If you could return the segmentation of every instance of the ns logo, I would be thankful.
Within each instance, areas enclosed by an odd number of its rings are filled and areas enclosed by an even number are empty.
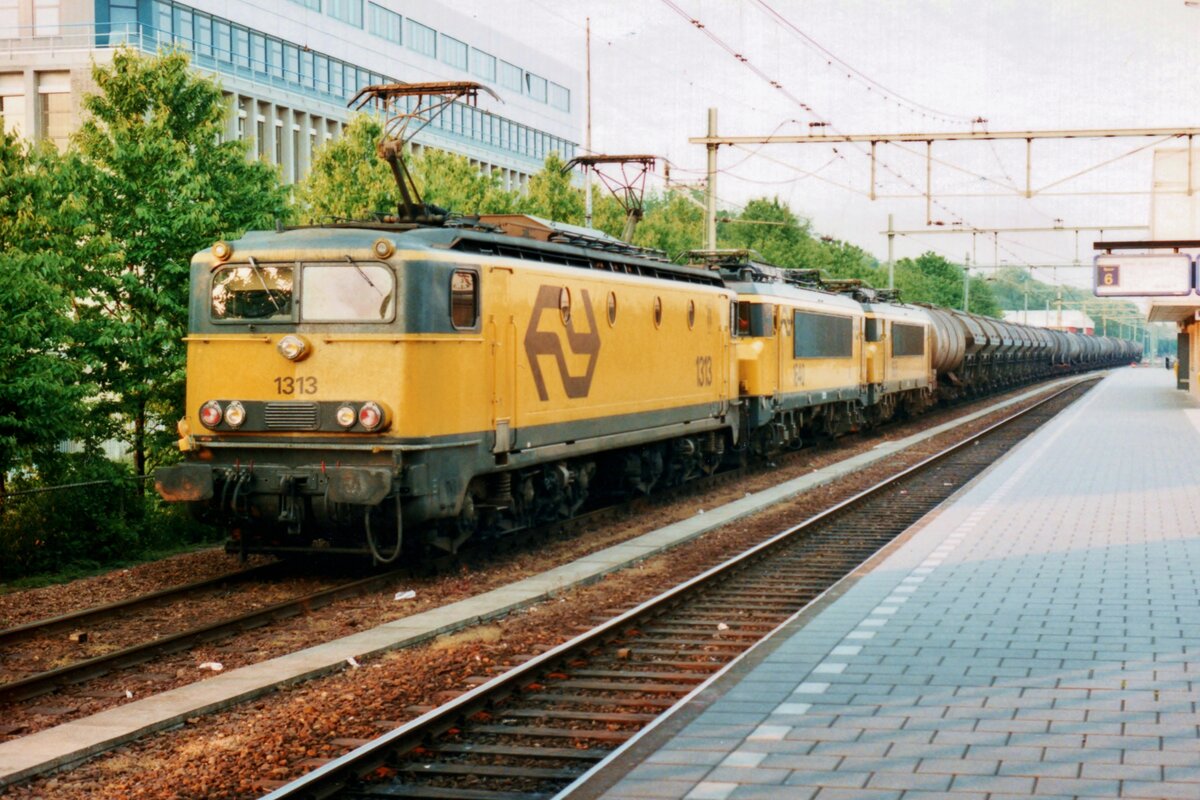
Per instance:
[[[562,341],[558,332],[539,331],[538,326],[545,311],[559,312],[562,287],[543,285],[539,290],[524,338],[524,345],[538,394],[541,401],[549,401],[549,395],[539,356],[553,356],[566,396],[571,399],[588,397],[601,344],[589,294],[586,289],[581,291],[583,307],[586,313],[588,330],[584,332],[576,331],[573,319],[568,315],[565,324],[567,345],[573,355],[586,355],[588,359],[585,371],[580,375],[572,375],[569,369]]]

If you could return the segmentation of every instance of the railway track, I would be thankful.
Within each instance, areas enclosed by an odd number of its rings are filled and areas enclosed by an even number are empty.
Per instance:
[[[277,573],[280,567],[278,562],[228,572],[206,579],[170,587],[154,592],[46,618],[0,630],[0,647],[7,647],[18,642],[64,631],[73,630],[138,609],[145,608],[212,589],[231,586],[251,580],[265,580]]]
[[[15,680],[0,683],[0,707],[28,700],[123,669],[328,605],[339,600],[375,592],[407,572],[405,567],[296,597],[261,608],[146,641]],[[122,615],[166,606],[202,592],[228,588],[253,581],[265,581],[283,573],[287,565],[279,562],[246,569],[124,600],[0,630],[0,649],[81,627],[122,620]],[[567,519],[540,524],[520,537],[486,543],[463,555],[487,558],[496,548],[518,547],[528,539],[536,541],[576,533],[632,513],[645,499],[623,501]],[[661,493],[652,500],[661,503],[683,496],[702,492],[746,474],[746,468],[720,473]]]
[[[518,800],[546,799],[561,791],[693,689],[856,568],[1095,383],[1089,382],[1071,386],[694,578],[497,677],[270,794],[266,800],[338,797],[393,797]]]
[[[163,656],[227,637],[278,620],[304,613],[345,598],[358,596],[378,590],[400,575],[400,571],[390,571],[309,592],[244,613],[209,622],[175,633],[160,636],[106,653],[0,684],[0,707],[40,696]],[[88,624],[121,619],[122,615],[192,598],[198,593],[278,575],[283,566],[276,564],[268,564],[110,604],[80,611],[0,631],[0,647]]]

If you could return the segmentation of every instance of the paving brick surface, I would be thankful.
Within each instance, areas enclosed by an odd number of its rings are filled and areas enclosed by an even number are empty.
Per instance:
[[[914,536],[819,613],[802,615],[734,673],[716,679],[711,691],[725,691],[700,716],[682,709],[674,738],[608,789],[607,797],[735,798],[740,797],[855,798],[1200,797],[1200,433],[1200,407],[1178,390],[1165,370],[1127,369],[1117,371],[923,522]],[[665,738],[651,731],[641,748]]]

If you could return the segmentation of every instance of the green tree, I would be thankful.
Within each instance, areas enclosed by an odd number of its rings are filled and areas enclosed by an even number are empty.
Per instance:
[[[689,199],[678,193],[672,193],[664,197],[654,197],[647,201],[647,210],[644,218],[635,231],[634,244],[665,251],[670,259],[678,259],[681,253],[704,247],[704,210]]]
[[[895,267],[896,286],[901,290],[901,296],[911,302],[922,302],[949,308],[961,309],[963,296],[963,274],[961,268],[941,256],[928,251],[915,259],[902,258],[897,261]]]
[[[964,268],[933,252],[927,252],[915,259],[904,258],[897,261],[895,270],[896,285],[901,291],[901,297],[910,302],[922,302],[953,309],[962,309],[964,296]],[[974,276],[970,284],[970,311],[977,314],[1000,316],[1000,307],[992,293],[989,282]]]
[[[970,282],[969,312],[976,314],[998,318],[1003,318],[1003,311],[992,290],[992,282],[984,278],[972,275]]]
[[[817,265],[831,277],[862,280],[866,284],[877,287],[887,287],[887,269],[879,265],[876,259],[867,252],[856,246],[840,240],[822,241],[820,261]]]
[[[377,213],[395,213],[399,195],[389,164],[377,156],[377,148],[382,136],[382,127],[378,117],[358,113],[349,122],[338,139],[328,142],[314,153],[309,173],[296,187],[296,197],[300,220],[307,225],[341,219],[368,219]]]
[[[75,168],[93,226],[110,238],[121,258],[97,264],[83,274],[84,292],[78,308],[92,376],[102,392],[98,410],[112,423],[112,434],[133,444],[136,474],[145,475],[151,432],[160,431],[163,443],[173,438],[173,421],[182,415],[190,257],[220,238],[234,238],[249,227],[265,227],[284,212],[287,197],[276,169],[263,161],[248,161],[245,141],[221,142],[226,110],[218,85],[191,72],[187,55],[176,51],[148,57],[126,48],[116,51],[111,64],[92,68],[99,93],[85,96],[84,105],[89,114],[74,140],[80,154]]]
[[[29,147],[0,131],[0,318],[5,322],[0,340],[0,449],[0,496],[4,492],[7,475],[18,466],[29,464],[36,451],[47,449],[79,432],[82,368],[69,349],[72,337],[71,302],[65,287],[77,249],[72,236],[81,207],[76,197],[64,191],[62,160],[52,146]]]
[[[721,247],[755,250],[769,263],[779,266],[793,268],[822,266],[823,254],[821,244],[811,234],[809,222],[798,218],[787,205],[778,199],[759,198],[750,201],[742,212],[720,228],[718,240]]]
[[[481,173],[466,157],[440,150],[426,148],[416,157],[411,159],[412,170],[423,199],[426,203],[436,205],[458,214],[471,215],[513,212],[518,203],[517,192],[503,190],[499,175]],[[397,190],[393,182],[393,194]]]
[[[378,214],[395,214],[400,195],[390,167],[376,152],[384,132],[378,117],[359,113],[352,118],[338,139],[329,142],[315,152],[309,174],[298,186],[296,195],[302,223],[313,224],[339,219],[369,219]],[[517,193],[502,189],[499,175],[484,175],[463,156],[432,148],[426,148],[414,158],[408,151],[403,157],[424,202],[444,208],[453,213],[467,215],[513,212],[517,204]]]
[[[592,228],[599,230],[613,237],[619,237],[623,234],[626,223],[626,211],[612,194],[602,187],[594,183],[592,188],[593,208]]]
[[[585,213],[585,198],[582,190],[573,184],[573,173],[563,173],[564,162],[557,152],[552,152],[545,160],[543,168],[529,178],[526,194],[519,199],[516,205],[517,212],[529,214],[555,221],[576,225],[583,225]]]

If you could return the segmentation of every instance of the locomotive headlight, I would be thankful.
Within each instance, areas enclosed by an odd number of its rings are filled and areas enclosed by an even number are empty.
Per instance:
[[[379,427],[383,421],[383,414],[380,406],[373,402],[368,402],[361,407],[358,412],[358,420],[362,427],[368,430],[373,430]]]
[[[245,422],[246,412],[243,404],[238,401],[232,401],[227,406],[225,410],[224,417],[227,424],[231,427],[238,428]]]
[[[277,349],[280,354],[287,359],[293,361],[299,361],[307,355],[308,351],[308,345],[304,339],[295,335],[290,334],[281,338],[277,344]]]
[[[201,407],[199,416],[202,423],[207,427],[214,430],[222,421],[223,413],[220,405],[217,401],[213,400],[207,402]]]
[[[342,427],[347,429],[353,426],[357,419],[357,412],[352,406],[344,405],[338,408],[336,412],[336,422]]]

